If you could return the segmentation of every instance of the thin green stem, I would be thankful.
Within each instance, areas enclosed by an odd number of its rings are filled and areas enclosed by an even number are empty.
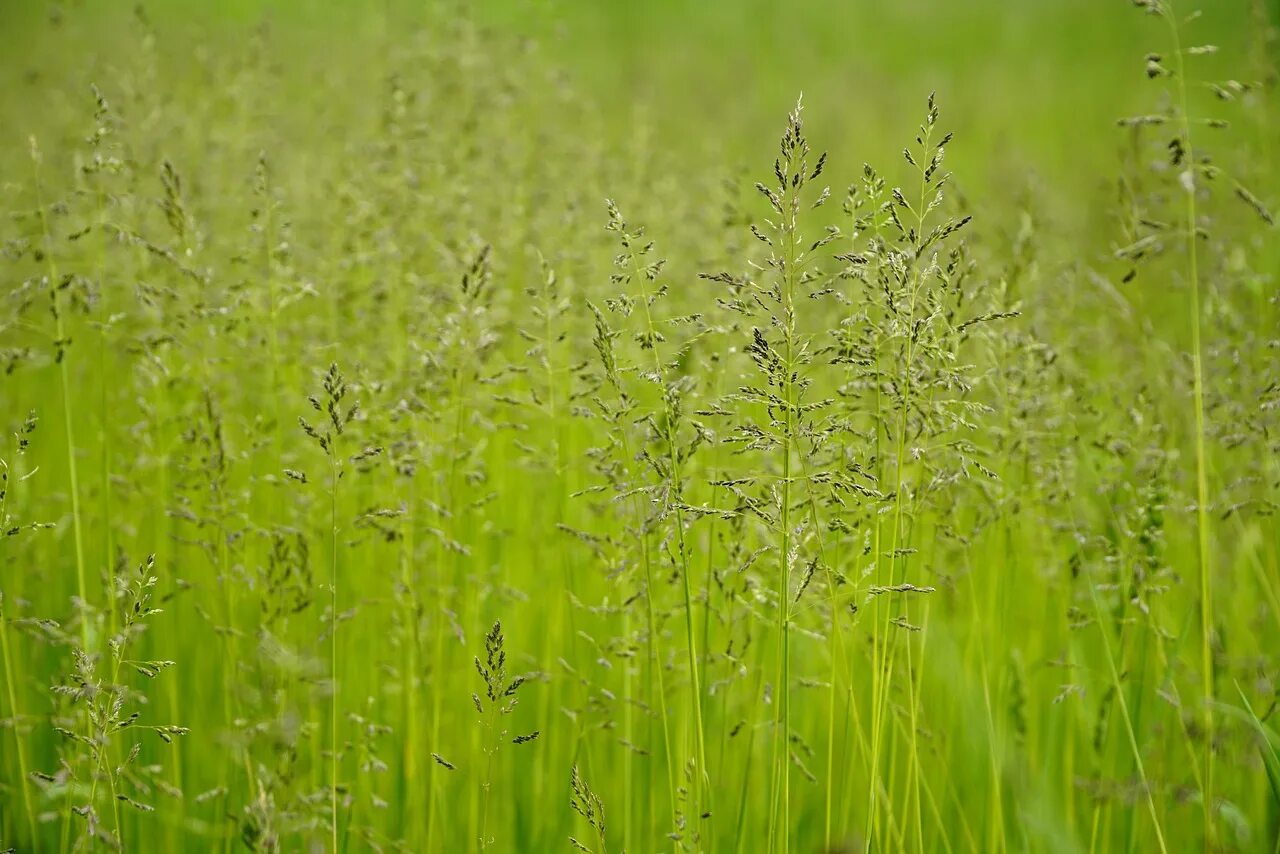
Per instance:
[[[794,190],[787,190],[784,202],[789,215],[785,224],[786,254],[782,285],[784,354],[783,371],[783,394],[784,420],[782,440],[782,472],[779,517],[780,530],[778,575],[777,579],[778,613],[777,652],[779,658],[777,687],[779,708],[775,741],[775,807],[780,814],[779,851],[788,854],[790,839],[790,657],[790,584],[792,459],[797,425],[795,417],[795,353],[796,321],[794,301],[798,232],[798,199]],[[771,834],[770,845],[775,843]]]
[[[330,458],[330,546],[331,553],[330,580],[330,667],[332,682],[330,702],[330,742],[332,754],[330,764],[331,851],[338,852],[338,770],[341,753],[338,737],[338,717],[340,709],[340,683],[338,649],[338,631],[340,618],[338,610],[338,571],[339,567],[338,548],[337,497],[338,492],[339,464],[331,451]]]
[[[1186,167],[1189,180],[1185,182],[1185,230],[1188,271],[1191,289],[1190,311],[1195,428],[1197,533],[1199,567],[1201,675],[1205,732],[1203,738],[1203,781],[1202,804],[1205,826],[1204,849],[1212,849],[1215,839],[1214,816],[1214,665],[1212,649],[1213,613],[1212,557],[1210,538],[1209,505],[1201,331],[1201,288],[1198,257],[1197,160],[1191,134],[1184,56],[1178,22],[1170,0],[1164,0],[1163,16],[1169,25],[1174,51],[1180,127],[1186,146]]]
[[[1155,804],[1151,786],[1146,773],[1121,678],[1106,630],[1106,623],[1095,585],[1089,583],[1089,591],[1098,621],[1099,631],[1112,682],[1113,691],[1119,705],[1128,741],[1145,796],[1145,801],[1152,821],[1160,851],[1164,854],[1168,851]]]
[[[666,371],[656,345],[658,339],[650,307],[651,299],[647,285],[648,277],[639,267],[638,261],[633,252],[632,257],[633,276],[637,279],[640,289],[648,339],[651,343],[655,375],[663,386],[663,397],[667,410],[664,416],[670,482],[667,488],[667,504],[675,503],[676,536],[682,582],[688,665],[690,669],[693,704],[697,771],[694,784],[695,798],[694,820],[700,824],[701,816],[711,812],[709,768],[707,768],[701,691],[700,664],[696,639],[691,574],[686,543],[685,520],[682,507],[683,477],[674,415],[667,400]]]
[[[75,422],[66,349],[68,345],[64,316],[66,309],[60,298],[62,284],[51,244],[52,240],[43,192],[39,159],[36,160],[36,195],[43,240],[55,325],[55,346],[58,351],[59,384],[62,404],[66,454],[72,511],[74,552],[76,564],[77,590],[81,605],[79,617],[82,648],[88,655],[91,645],[87,607],[89,603],[86,578],[83,529],[78,478],[77,450],[74,429]]]
[[[17,696],[15,672],[8,629],[9,622],[5,607],[4,594],[0,591],[0,651],[3,655],[3,661],[5,669],[5,684],[19,769],[18,785],[22,792],[24,807],[31,844],[34,850],[38,843],[35,815],[30,792],[29,767],[26,754],[26,746],[22,736],[21,725],[22,715]],[[7,489],[0,501],[0,523],[6,518]]]

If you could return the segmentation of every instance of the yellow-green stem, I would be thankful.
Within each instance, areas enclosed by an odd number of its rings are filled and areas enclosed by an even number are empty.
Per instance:
[[[1169,0],[1165,0],[1164,16],[1169,24],[1174,51],[1181,131],[1185,141],[1187,176],[1185,202],[1187,256],[1191,295],[1190,300],[1195,428],[1197,533],[1199,568],[1201,668],[1202,695],[1205,730],[1204,736],[1202,805],[1205,825],[1204,848],[1209,851],[1214,845],[1215,834],[1214,821],[1214,666],[1212,650],[1213,616],[1213,597],[1208,485],[1201,333],[1201,302],[1198,251],[1197,160],[1191,134],[1184,57],[1176,14]]]

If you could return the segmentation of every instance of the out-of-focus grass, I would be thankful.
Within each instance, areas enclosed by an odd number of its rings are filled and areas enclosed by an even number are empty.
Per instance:
[[[841,160],[862,161],[897,143],[914,125],[902,107],[935,90],[949,106],[962,141],[952,156],[965,190],[996,203],[1015,198],[1033,175],[1058,213],[1076,227],[1092,220],[1093,200],[1119,145],[1111,123],[1145,103],[1142,92],[1133,85],[1144,53],[1159,49],[1158,33],[1136,14],[1117,14],[1118,0],[928,2],[719,0],[600,3],[583,0],[491,0],[470,11],[493,29],[533,38],[541,51],[564,69],[601,119],[603,130],[621,143],[642,124],[659,148],[678,153],[686,168],[754,162],[767,153],[762,132],[798,93],[824,118],[824,144]],[[379,85],[370,65],[359,60],[369,36],[389,32],[414,19],[414,4],[397,1],[344,3],[321,0],[232,0],[215,4],[162,0],[141,5],[162,29],[176,27],[215,54],[225,38],[240,38],[246,26],[269,21],[283,86],[267,99],[334,98],[334,116],[358,116],[361,94]],[[25,96],[33,77],[78,97],[75,74],[96,56],[108,60],[129,23],[131,3],[4,4],[0,27],[8,85],[0,96],[11,132],[0,145],[18,145],[25,129],[40,127],[41,110]],[[1220,46],[1224,59],[1204,62],[1206,77],[1219,69],[1235,69],[1251,49],[1252,0],[1214,0],[1197,23],[1197,38]],[[92,43],[67,43],[47,20],[70,15],[95,17]],[[83,62],[48,64],[52,55],[82,56]],[[314,86],[325,74],[341,78],[333,88]]]

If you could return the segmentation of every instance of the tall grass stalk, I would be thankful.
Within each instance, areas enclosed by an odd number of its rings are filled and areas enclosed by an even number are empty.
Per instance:
[[[6,596],[12,596],[13,588],[6,579],[4,589],[0,589],[0,660],[4,664],[6,697],[9,710],[9,724],[14,735],[15,747],[14,752],[18,760],[19,776],[18,785],[21,789],[28,832],[33,843],[37,838],[36,817],[31,796],[27,744],[23,737],[23,712],[18,697],[19,678],[16,670],[9,632],[11,620],[6,609]],[[7,540],[21,530],[22,525],[14,526],[9,513],[9,500],[15,486],[35,472],[17,475],[7,458],[0,458],[0,536]],[[13,460],[24,454],[29,447],[30,435],[35,429],[37,417],[33,410],[15,436]]]
[[[1196,150],[1192,138],[1184,54],[1178,19],[1171,0],[1159,0],[1170,32],[1175,66],[1174,75],[1178,101],[1179,132],[1185,142],[1187,170],[1184,174],[1185,232],[1187,271],[1190,287],[1190,317],[1196,469],[1196,504],[1200,625],[1201,681],[1204,722],[1202,807],[1205,825],[1205,847],[1208,851],[1215,843],[1214,756],[1215,729],[1214,725],[1213,594],[1213,571],[1211,533],[1209,514],[1208,466],[1204,399],[1205,391],[1201,329],[1202,317],[1199,248],[1200,231],[1197,208],[1198,179]]]
[[[711,812],[710,780],[706,757],[702,693],[701,664],[695,632],[694,601],[692,590],[692,569],[689,562],[689,549],[686,543],[686,523],[683,492],[684,476],[678,437],[676,410],[679,401],[672,398],[681,393],[671,385],[656,343],[661,338],[653,318],[651,308],[653,299],[648,286],[649,274],[641,269],[638,257],[632,252],[630,257],[633,279],[639,286],[641,304],[644,310],[645,334],[652,344],[649,348],[652,355],[654,377],[662,388],[665,411],[663,421],[665,432],[662,443],[666,446],[670,482],[665,502],[674,507],[677,556],[682,584],[684,621],[686,636],[686,650],[691,682],[690,693],[693,703],[694,738],[697,767],[694,784],[695,791],[693,817],[696,835],[701,834],[702,816]],[[625,239],[629,248],[630,236]]]
[[[38,838],[34,808],[30,792],[29,767],[26,752],[27,748],[21,728],[22,711],[17,698],[16,684],[17,680],[9,633],[9,619],[5,611],[4,597],[0,593],[0,650],[3,654],[3,661],[5,668],[5,684],[13,735],[15,743],[14,749],[18,761],[19,779],[17,784],[21,791],[29,838],[33,840]],[[4,508],[0,503],[0,518],[4,517]]]
[[[11,648],[9,629],[10,619],[6,610],[5,590],[0,590],[0,651],[2,655],[5,673],[5,686],[10,718],[10,724],[14,739],[14,752],[18,759],[19,778],[16,784],[21,790],[29,837],[33,842],[38,839],[36,824],[36,815],[31,797],[27,745],[22,732],[23,712],[17,696],[18,677]],[[13,486],[13,472],[7,460],[0,459],[0,528],[8,525],[8,499]]]
[[[90,601],[86,580],[86,567],[78,472],[77,449],[75,438],[75,418],[67,352],[69,341],[64,316],[69,309],[59,297],[64,287],[56,261],[42,181],[43,157],[34,137],[30,141],[31,156],[35,169],[36,198],[47,272],[48,286],[51,290],[51,307],[55,323],[54,342],[63,415],[66,461],[72,510],[73,538],[76,572],[77,592],[81,602],[80,635],[82,646],[86,653],[92,648],[87,607]]]

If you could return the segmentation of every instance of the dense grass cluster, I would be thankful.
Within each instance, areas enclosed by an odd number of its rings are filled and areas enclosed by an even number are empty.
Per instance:
[[[928,91],[865,124],[905,128],[905,144],[836,137],[813,106],[780,103],[767,156],[715,164],[659,119],[593,98],[545,51],[454,6],[373,8],[340,49],[316,58],[265,22],[195,39],[171,20],[50,7],[36,40],[65,52],[13,79],[0,104],[0,205],[0,851],[264,851],[1280,851],[1280,297],[1277,289],[1274,38],[1260,2],[1241,51],[1200,42],[1198,17],[1166,0],[1143,0],[1109,14],[1144,18],[1128,94],[1144,108],[1077,132],[1114,141],[1111,170],[1065,196],[1033,180],[996,192],[952,177],[954,116]]]

